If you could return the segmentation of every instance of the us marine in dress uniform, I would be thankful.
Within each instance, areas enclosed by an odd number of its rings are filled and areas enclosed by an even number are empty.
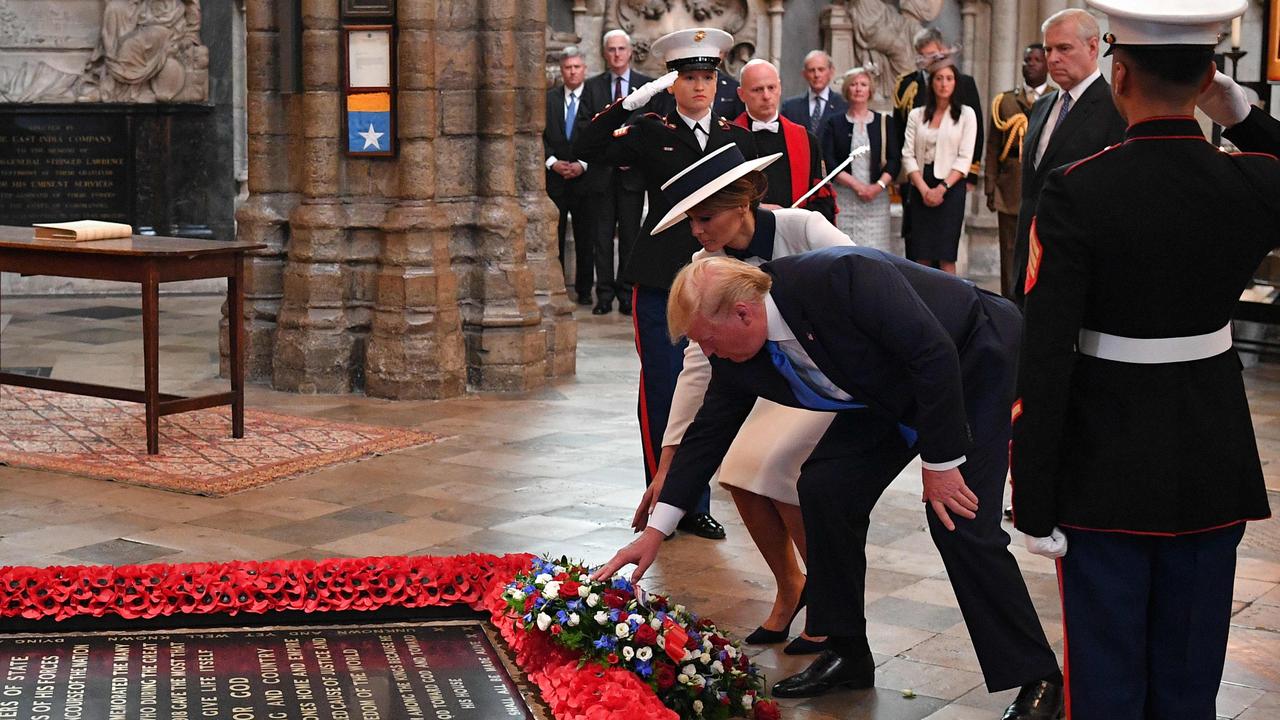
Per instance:
[[[1075,720],[1212,719],[1226,652],[1236,553],[1246,521],[1270,516],[1238,355],[1232,348],[1230,321],[1236,302],[1262,258],[1280,242],[1280,162],[1272,155],[1223,153],[1206,141],[1193,115],[1199,94],[1203,108],[1221,116],[1226,79],[1215,75],[1212,56],[1224,20],[1244,13],[1247,0],[1204,0],[1195,6],[1152,0],[1089,0],[1110,19],[1113,97],[1129,125],[1124,142],[1049,175],[1032,226],[1027,274],[1026,319],[1011,449],[1015,523],[1033,552],[1057,558],[1063,605],[1069,716]],[[1226,123],[1243,142],[1264,137],[1261,116],[1235,111]]]
[[[746,157],[757,157],[750,132],[711,112],[721,53],[732,45],[732,37],[721,29],[699,28],[670,33],[654,42],[651,51],[665,57],[670,73],[632,92],[628,97],[608,107],[575,135],[574,151],[589,162],[640,167],[646,183],[649,212],[626,265],[624,280],[633,283],[636,342],[641,361],[641,379],[638,407],[647,482],[651,481],[658,465],[662,440],[677,379],[683,364],[684,343],[673,345],[667,333],[666,312],[667,296],[673,277],[700,247],[685,224],[651,236],[650,231],[671,207],[661,189],[671,178],[707,154],[726,144],[736,143]],[[682,520],[680,527],[706,538],[724,538],[724,528],[709,515],[709,491],[697,509]],[[626,124],[632,112],[669,87],[677,107],[665,115],[647,113]]]
[[[1024,49],[1022,68],[1024,84],[997,95],[992,102],[989,133],[984,166],[985,191],[988,209],[998,214],[1001,279],[1001,293],[1006,297],[1013,298],[1013,285],[1018,275],[1013,263],[1013,255],[1021,197],[1021,158],[1030,111],[1035,102],[1049,90],[1044,45],[1036,42]]]

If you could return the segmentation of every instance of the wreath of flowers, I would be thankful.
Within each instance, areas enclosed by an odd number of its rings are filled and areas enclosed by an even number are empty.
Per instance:
[[[103,566],[70,566],[48,567],[0,566],[0,618],[61,621],[81,616],[144,619],[185,614],[262,614],[279,611],[324,612],[459,606],[486,612],[515,655],[516,663],[538,689],[557,720],[631,720],[637,717],[671,719],[681,717],[663,705],[650,682],[621,667],[606,667],[568,648],[553,643],[548,634],[527,631],[520,616],[511,613],[504,595],[513,577],[530,567],[530,554],[496,555],[473,554],[453,557],[380,557],[345,559]]]
[[[551,639],[553,643],[604,669],[626,669],[642,679],[679,718],[702,718],[718,720],[734,717],[774,720],[780,716],[776,703],[763,697],[764,677],[737,645],[716,628],[715,624],[660,595],[647,595],[620,576],[606,581],[592,581],[589,568],[563,557],[557,560],[533,558],[529,569],[516,575],[502,594],[509,611],[518,617],[518,623],[529,635],[540,634]]]

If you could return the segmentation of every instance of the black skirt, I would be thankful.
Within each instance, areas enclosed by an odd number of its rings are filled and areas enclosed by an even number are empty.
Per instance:
[[[955,262],[965,215],[966,181],[962,178],[945,193],[943,203],[935,208],[926,206],[920,193],[913,185],[910,190],[911,196],[907,209],[911,230],[910,236],[906,240],[905,252],[908,259],[915,261],[924,260]],[[922,177],[929,188],[939,185],[942,181],[934,177],[933,164],[926,164],[922,170]]]

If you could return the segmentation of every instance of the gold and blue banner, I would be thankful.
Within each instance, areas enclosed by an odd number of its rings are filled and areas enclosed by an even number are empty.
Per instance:
[[[391,97],[389,92],[355,93],[347,96],[348,152],[354,154],[385,154],[393,151],[393,137],[391,125]]]

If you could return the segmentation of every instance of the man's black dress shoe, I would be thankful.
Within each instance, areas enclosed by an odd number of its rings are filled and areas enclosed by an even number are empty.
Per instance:
[[[775,684],[772,689],[774,698],[795,698],[816,697],[836,688],[860,689],[871,688],[874,684],[875,667],[873,657],[869,654],[854,660],[847,659],[831,650],[826,650],[819,655],[809,667],[797,674],[784,679]]]
[[[592,310],[592,315],[601,315],[608,314],[612,309],[612,300],[602,300],[597,303]]]
[[[618,301],[619,305],[618,309],[621,314],[630,316],[632,313],[632,304],[630,298],[620,297]]]
[[[1002,720],[1056,720],[1063,716],[1064,707],[1063,686],[1046,681],[1038,681],[1023,686],[1017,697],[1002,716]]]
[[[678,529],[692,533],[703,538],[716,540],[725,538],[725,528],[707,513],[690,513],[685,515],[677,525]]]

